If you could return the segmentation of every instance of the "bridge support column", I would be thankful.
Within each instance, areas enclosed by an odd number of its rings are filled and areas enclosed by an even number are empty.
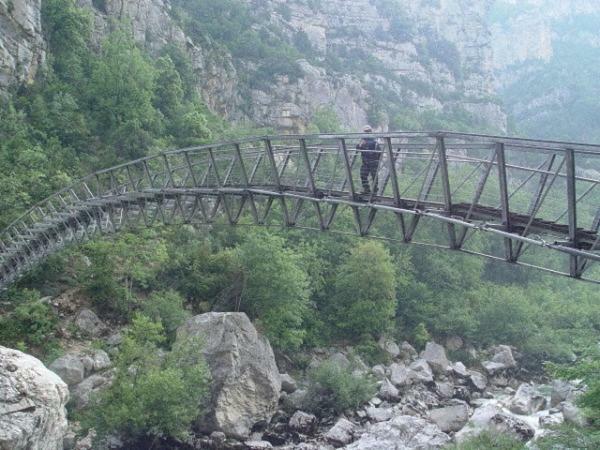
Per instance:
[[[506,231],[510,233],[511,229],[509,203],[505,153],[504,143],[496,143],[495,147],[499,179],[502,223]],[[505,254],[505,259],[510,262],[516,262],[513,250],[513,241],[509,238],[504,238]]]
[[[569,228],[569,241],[573,248],[578,248],[577,225],[577,218],[576,205],[577,207],[576,187],[575,152],[571,149],[567,149],[565,157],[566,161],[567,185],[568,224]],[[581,272],[579,266],[578,256],[574,255],[570,255],[570,276],[576,278],[581,278]]]

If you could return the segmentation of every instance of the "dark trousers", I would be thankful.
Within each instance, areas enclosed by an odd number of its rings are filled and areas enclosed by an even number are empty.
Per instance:
[[[378,170],[379,160],[363,160],[360,170],[360,174],[363,191],[369,193],[371,192],[369,182],[369,176],[371,176],[373,183],[373,192],[377,192],[378,187],[378,183],[377,176]]]

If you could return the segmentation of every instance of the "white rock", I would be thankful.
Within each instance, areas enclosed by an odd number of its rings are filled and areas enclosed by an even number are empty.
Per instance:
[[[462,362],[457,362],[452,365],[452,369],[454,373],[458,376],[462,378],[466,378],[470,375],[468,371]]]
[[[450,441],[449,436],[441,431],[438,426],[421,418],[407,415],[402,415],[394,417],[389,421],[377,423],[368,427],[366,431],[357,441],[346,447],[347,450],[396,450],[419,449],[437,449],[446,446]]]
[[[412,363],[409,367],[410,371],[410,377],[411,381],[428,383],[433,381],[433,374],[431,369],[428,363],[423,359],[418,359]]]
[[[438,374],[444,374],[450,371],[451,367],[446,355],[444,347],[434,342],[428,342],[424,351],[421,353],[420,357],[426,361],[432,369],[434,373]]]
[[[354,434],[357,430],[357,426],[348,420],[341,417],[331,429],[326,432],[324,436],[327,441],[335,446],[341,446],[349,444],[354,438]]]
[[[49,369],[56,373],[63,381],[69,385],[74,385],[80,383],[85,377],[86,372],[84,363],[80,354],[70,354],[66,354],[60,357],[50,364]],[[89,364],[93,366],[93,362],[91,360]]]
[[[390,365],[389,369],[390,371],[390,380],[394,385],[398,387],[405,386],[411,383],[411,374],[408,368],[403,364],[394,363]]]
[[[382,365],[376,365],[371,369],[371,373],[373,374],[375,378],[379,380],[383,380],[386,376],[386,370],[384,366]]]
[[[106,330],[106,326],[103,322],[94,312],[89,309],[82,309],[78,314],[75,319],[75,324],[82,332],[88,336],[93,337],[99,336]]]
[[[393,341],[382,336],[378,343],[379,347],[384,351],[392,358],[397,358],[400,354],[400,349],[398,345]]]
[[[290,394],[296,391],[297,389],[297,384],[295,380],[288,374],[280,374],[281,385],[281,389],[285,392]]]
[[[487,380],[485,376],[479,372],[474,370],[469,370],[469,380],[471,383],[477,390],[482,391],[487,387]]]
[[[469,406],[465,403],[460,403],[460,404],[434,409],[430,411],[430,419],[439,426],[443,432],[455,432],[460,430],[467,422],[469,418]]]
[[[317,423],[317,418],[313,414],[309,414],[302,411],[296,411],[290,419],[288,423],[289,428],[295,431],[306,433],[312,432]]]
[[[200,338],[203,345],[202,352],[211,372],[211,399],[208,412],[197,424],[202,431],[222,431],[232,438],[246,439],[249,435],[253,425],[261,421],[269,421],[276,410],[280,396],[281,382],[272,349],[267,339],[260,335],[244,313],[217,313],[213,312],[189,318],[177,331],[177,342],[184,342],[191,338]]]
[[[378,394],[381,399],[393,402],[399,400],[400,394],[398,389],[386,378],[382,383],[379,389],[379,394]]]
[[[376,422],[380,422],[385,421],[391,419],[394,411],[390,408],[384,408],[368,407],[366,410],[367,417],[372,421]]]
[[[68,388],[58,375],[49,370],[37,359],[19,351],[0,346],[0,449],[13,450],[63,450],[63,439],[67,431],[67,423],[65,406],[69,398]]]

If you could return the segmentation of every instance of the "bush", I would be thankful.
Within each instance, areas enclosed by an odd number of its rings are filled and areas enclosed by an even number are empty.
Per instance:
[[[362,241],[354,248],[339,269],[335,282],[335,291],[332,301],[332,323],[342,337],[355,340],[365,335],[377,337],[392,327],[396,304],[395,293],[396,282],[394,266],[390,254],[380,243],[371,241]]]
[[[191,342],[178,346],[162,358],[158,348],[166,339],[162,325],[142,315],[136,315],[123,341],[115,364],[117,371],[114,383],[97,398],[93,399],[90,406],[81,416],[84,429],[94,428],[100,436],[117,433],[132,441],[148,437],[162,437],[185,438],[193,421],[202,411],[202,403],[208,393],[209,373],[204,361],[200,359],[200,343]],[[194,360],[190,359],[193,354]]]
[[[156,322],[160,322],[164,329],[167,337],[170,342],[174,341],[176,329],[189,317],[190,313],[184,309],[184,301],[180,294],[175,291],[172,290],[168,291],[161,291],[152,293],[149,298],[141,302],[141,312],[148,317]]]
[[[27,290],[13,292],[8,298],[17,304],[14,309],[0,318],[0,344],[25,351],[31,351],[28,347],[35,347],[34,353],[44,354],[54,346],[54,339],[57,326],[57,317],[49,305],[40,302],[38,292]]]
[[[582,428],[570,425],[557,427],[550,432],[536,441],[535,448],[539,450],[554,450],[558,449],[565,450],[596,449],[600,448],[600,430],[591,428]]]
[[[348,409],[355,409],[375,395],[376,391],[376,383],[368,376],[356,373],[353,366],[343,367],[328,361],[323,363],[309,373],[310,382],[307,408],[316,413],[326,415],[331,412],[338,414]]]

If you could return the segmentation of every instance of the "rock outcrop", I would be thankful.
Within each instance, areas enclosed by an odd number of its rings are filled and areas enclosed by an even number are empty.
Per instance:
[[[208,313],[188,319],[177,331],[177,340],[182,341],[192,338],[200,338],[203,343],[203,354],[210,369],[212,379],[210,409],[206,416],[199,421],[198,426],[203,431],[222,431],[228,436],[240,439],[248,438],[253,426],[259,422],[268,422],[276,411],[281,389],[281,379],[270,344],[267,339],[260,335],[244,313]]]
[[[9,87],[18,83],[28,83],[32,81],[45,58],[45,46],[42,35],[41,26],[41,0],[0,0],[0,95],[5,93]]]
[[[63,437],[67,430],[67,423],[65,406],[69,398],[69,392],[67,386],[56,374],[45,368],[39,360],[27,354],[0,346],[0,449],[21,450],[63,450]]]

